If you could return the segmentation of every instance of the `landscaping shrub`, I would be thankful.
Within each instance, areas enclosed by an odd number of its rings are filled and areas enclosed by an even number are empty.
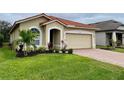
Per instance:
[[[45,53],[49,53],[49,49],[48,51],[46,48]]]
[[[38,49],[39,53],[45,53],[46,49],[45,47],[39,47]]]
[[[68,54],[73,54],[73,49],[68,49]]]
[[[58,49],[54,49],[55,53],[59,53],[60,50]]]
[[[16,56],[19,57],[24,57],[25,55],[24,51],[23,50],[23,45],[19,45],[19,49],[20,50],[16,49]]]
[[[27,56],[33,56],[38,54],[37,51],[31,51],[27,53]]]
[[[17,51],[16,49],[16,57],[24,57],[25,56],[24,51]]]
[[[33,56],[38,54],[45,53],[49,53],[47,54],[51,53],[55,53],[62,54],[60,53],[69,54],[73,54],[73,49],[65,49],[61,50],[57,49],[50,49],[50,50],[43,48],[45,47],[41,47],[39,48],[37,49],[39,50],[36,50],[32,51],[34,50],[28,51],[16,50],[16,56],[19,57]],[[22,46],[21,45],[21,47],[22,47]]]
[[[54,49],[49,49],[49,53],[54,53]]]
[[[64,53],[66,52],[66,49],[63,49],[61,50],[63,54]]]

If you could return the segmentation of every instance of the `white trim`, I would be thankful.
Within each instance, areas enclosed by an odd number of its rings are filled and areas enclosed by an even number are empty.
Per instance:
[[[93,28],[87,27],[81,27],[69,25],[66,25],[66,27],[71,28],[78,28],[82,29],[95,30],[101,30],[99,28],[91,27]]]
[[[30,29],[35,28],[39,30],[40,32],[40,45],[36,45],[39,47],[42,46],[42,38],[43,38],[42,34],[43,36],[42,31],[39,27],[35,26],[31,26],[31,27],[28,28]]]
[[[62,35],[63,37],[63,32],[61,31],[64,31],[60,28],[55,26],[56,27],[52,27],[48,29],[48,40],[46,45],[47,47],[47,45],[50,41],[50,30],[55,29],[59,30],[60,32],[60,49],[62,46],[61,42],[63,39]]]
[[[94,48],[96,48],[96,37],[94,32],[92,35],[92,48],[96,49]]]
[[[65,26],[67,26],[60,21],[58,20],[53,20],[48,22],[47,22],[41,25],[45,25],[55,22],[57,22]]]
[[[120,30],[124,30],[124,26],[120,26],[116,29]]]
[[[89,31],[76,30],[74,31],[75,30],[71,31],[65,31],[64,34],[64,38],[66,41],[66,34],[87,34],[92,35],[94,33]]]

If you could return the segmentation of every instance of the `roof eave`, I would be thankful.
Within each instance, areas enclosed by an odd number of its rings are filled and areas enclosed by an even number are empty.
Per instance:
[[[75,27],[70,26],[66,26],[66,27],[73,28],[85,29],[94,30],[99,30],[99,28],[89,27],[79,27],[75,26]]]
[[[16,22],[15,22],[9,32],[10,35],[11,33],[17,24]]]
[[[99,30],[101,29],[95,31],[99,32],[102,31],[100,32],[105,31],[115,31],[119,29],[109,29],[101,30],[103,29]]]
[[[94,28],[87,27],[83,27],[71,26],[65,24],[58,20],[52,20],[54,21],[47,22],[43,24],[40,24],[41,26],[49,24],[53,22],[58,22],[66,27],[71,28],[75,28],[84,29],[95,30],[99,30],[99,28],[96,28],[92,27]]]

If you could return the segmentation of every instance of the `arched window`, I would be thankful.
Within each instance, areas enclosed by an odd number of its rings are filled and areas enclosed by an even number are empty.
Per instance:
[[[35,38],[35,45],[40,45],[40,31],[36,28],[31,28],[31,31],[34,33],[38,34],[37,38]]]

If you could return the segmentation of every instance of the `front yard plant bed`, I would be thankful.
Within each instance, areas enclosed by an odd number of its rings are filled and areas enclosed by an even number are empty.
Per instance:
[[[63,54],[73,54],[73,49],[69,49],[63,50],[53,49],[49,50],[45,49],[47,50],[40,50],[25,52],[27,51],[16,51],[16,57],[23,57],[34,56],[38,54],[48,54],[52,53]]]

